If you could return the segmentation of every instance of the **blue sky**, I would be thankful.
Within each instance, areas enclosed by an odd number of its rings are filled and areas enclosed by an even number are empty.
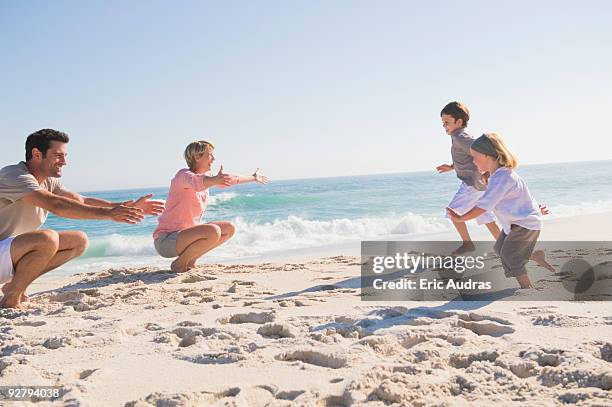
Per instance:
[[[215,142],[217,159],[230,173],[249,173],[259,166],[273,179],[280,179],[428,170],[450,159],[450,139],[441,129],[439,110],[450,100],[462,100],[473,113],[468,130],[476,136],[487,130],[500,132],[523,164],[534,163],[612,159],[607,125],[612,107],[611,1],[515,1],[511,2],[469,1],[254,1],[210,2],[131,1],[0,1],[0,132],[2,139],[0,166],[22,160],[25,136],[46,126],[70,133],[69,164],[64,171],[64,183],[76,191],[165,186],[183,164],[182,153],[189,141],[203,139]]]

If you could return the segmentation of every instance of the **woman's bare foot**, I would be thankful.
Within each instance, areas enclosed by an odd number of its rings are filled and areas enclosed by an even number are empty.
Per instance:
[[[451,253],[452,256],[460,255],[465,253],[470,252],[475,250],[475,245],[470,241],[464,241],[462,245]]]
[[[531,260],[535,261],[538,265],[547,269],[551,272],[556,272],[556,269],[549,263],[546,260],[544,251],[540,250],[535,250],[530,258],[530,260]]]
[[[170,267],[171,271],[175,272],[176,273],[183,273],[188,271],[192,268],[187,265],[182,264],[178,257],[177,259],[172,262]]]
[[[191,269],[198,267],[196,265],[196,260],[192,260],[194,261],[189,262],[187,266],[190,270]]]

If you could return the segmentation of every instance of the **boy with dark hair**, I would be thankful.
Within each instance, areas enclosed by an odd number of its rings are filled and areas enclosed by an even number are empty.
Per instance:
[[[440,113],[443,126],[447,134],[451,136],[451,150],[452,164],[443,164],[436,167],[437,172],[442,173],[454,170],[461,181],[459,189],[447,207],[461,216],[469,211],[485,192],[486,186],[483,176],[477,168],[470,153],[470,146],[474,139],[465,132],[470,116],[468,108],[460,102],[454,101],[446,105]],[[452,254],[460,254],[475,250],[465,222],[459,222],[452,218],[450,218],[464,243]],[[500,231],[491,212],[485,212],[476,218],[478,225],[485,224],[493,236],[497,236]]]

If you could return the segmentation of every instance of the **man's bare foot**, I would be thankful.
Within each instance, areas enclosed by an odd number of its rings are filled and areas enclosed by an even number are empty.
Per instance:
[[[469,252],[474,251],[475,249],[473,242],[469,241],[464,241],[462,245],[451,253],[452,256],[460,255]]]
[[[170,267],[171,271],[178,273],[183,273],[188,271],[192,268],[187,265],[182,264],[182,262],[179,262],[179,259],[177,259],[172,262]]]
[[[9,282],[2,287],[3,298],[0,302],[0,308],[16,308],[20,309],[24,306],[21,304],[22,298],[24,294],[19,292],[20,291],[13,290]]]
[[[530,260],[531,260],[535,261],[538,265],[547,269],[551,272],[556,272],[556,269],[549,263],[546,260],[544,251],[540,250],[535,250],[530,258]]]

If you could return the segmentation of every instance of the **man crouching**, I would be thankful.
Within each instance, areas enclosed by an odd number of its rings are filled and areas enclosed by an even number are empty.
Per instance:
[[[0,169],[0,280],[3,296],[0,307],[7,308],[23,308],[22,302],[27,301],[26,289],[32,282],[43,274],[58,267],[83,253],[88,245],[87,235],[81,231],[67,231],[39,230],[50,212],[64,218],[109,220],[133,224],[140,222],[147,215],[157,215],[163,211],[163,202],[150,200],[152,195],[146,195],[135,201],[115,203],[96,198],[84,197],[65,188],[59,181],[63,168],[67,163],[67,152],[68,134],[50,129],[43,129],[29,135],[26,141],[26,161]]]

